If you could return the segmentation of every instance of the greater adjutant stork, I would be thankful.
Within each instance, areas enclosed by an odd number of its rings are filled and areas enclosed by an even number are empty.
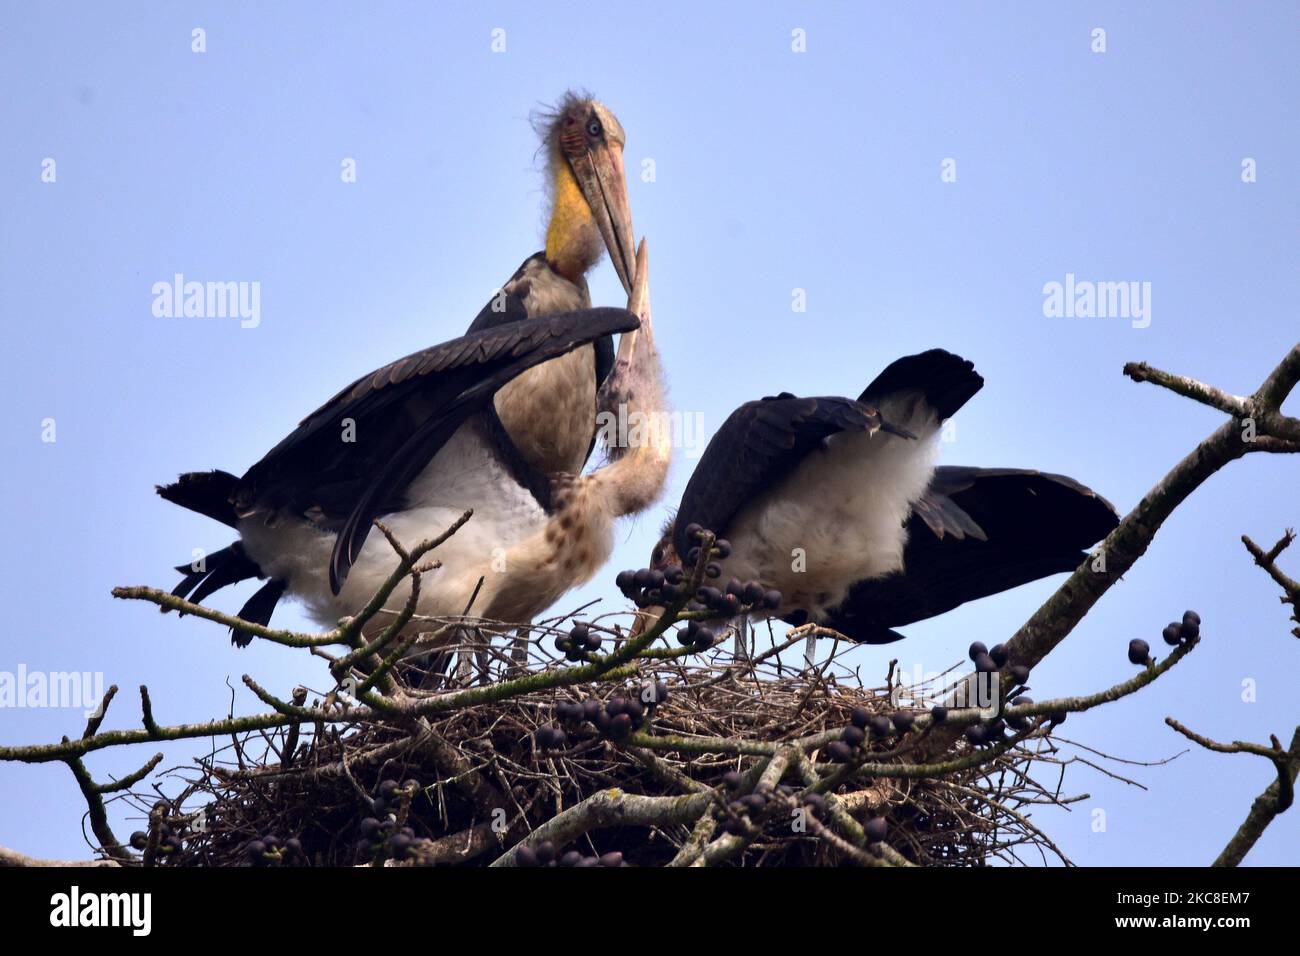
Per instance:
[[[612,549],[613,519],[649,507],[662,488],[670,457],[660,365],[650,323],[645,253],[635,254],[621,156],[624,134],[616,119],[596,101],[568,96],[544,127],[554,202],[544,251],[529,258],[476,318],[465,336],[406,357],[356,380],[315,411],[241,478],[221,471],[188,474],[158,490],[161,497],[236,528],[240,540],[197,563],[178,567],[185,576],[174,593],[198,603],[220,588],[253,577],[269,579],[240,610],[240,618],[265,625],[285,592],[301,600],[312,617],[325,626],[361,610],[398,560],[386,541],[368,533],[376,518],[406,544],[438,535],[470,508],[474,517],[435,553],[443,567],[425,576],[416,614],[439,617],[462,615],[472,599],[475,616],[525,623],[569,589],[592,577]],[[609,447],[609,464],[588,475],[580,474],[596,439],[598,407],[642,416],[648,423],[636,448]],[[603,241],[629,294],[629,309],[591,309],[584,276],[601,255]],[[623,334],[615,362],[611,336]],[[235,643],[247,644],[248,634],[235,633]],[[405,586],[391,600],[402,606]]]
[[[941,423],[965,404],[984,384],[971,363],[943,350],[933,350],[892,362],[855,400],[841,397],[798,398],[787,393],[748,403],[735,410],[710,442],[687,485],[674,521],[668,524],[652,555],[652,567],[661,571],[692,555],[699,529],[708,529],[727,541],[730,552],[718,560],[721,581],[756,582],[780,591],[780,603],[763,611],[793,624],[816,622],[863,643],[887,643],[904,637],[896,628],[943,613],[963,603],[1059,572],[1074,571],[1087,556],[1084,550],[1104,538],[1118,523],[1114,508],[1092,490],[1067,477],[1023,469],[935,466]]]

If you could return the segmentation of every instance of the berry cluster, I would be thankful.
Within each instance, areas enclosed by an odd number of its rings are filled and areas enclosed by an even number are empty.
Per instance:
[[[1194,642],[1199,639],[1201,619],[1199,614],[1191,609],[1184,613],[1181,623],[1173,622],[1166,626],[1162,634],[1165,643],[1171,646]]]
[[[417,837],[411,827],[398,825],[398,813],[421,789],[419,782],[411,778],[400,784],[390,778],[381,781],[377,789],[377,795],[370,803],[371,815],[360,820],[358,848],[361,852],[370,856],[385,855],[399,860],[407,857]]]
[[[1166,626],[1162,632],[1162,638],[1168,646],[1179,646],[1185,644],[1193,644],[1199,639],[1201,619],[1199,614],[1191,609],[1184,613],[1181,622],[1172,622]],[[1128,659],[1132,664],[1140,666],[1149,666],[1153,663],[1148,642],[1142,639],[1132,639],[1128,646]]]
[[[968,654],[978,673],[993,673],[999,671],[1009,663],[1010,651],[1006,644],[1000,643],[990,648],[980,641],[975,641],[969,647]],[[1029,680],[1030,669],[1023,665],[1015,665],[1009,668],[1008,673],[1014,686],[1025,685]]]
[[[290,838],[282,842],[275,834],[268,834],[247,842],[242,849],[247,864],[253,867],[305,863],[306,859],[301,843],[297,838]]]
[[[834,762],[848,762],[852,760],[856,751],[867,741],[881,742],[896,734],[904,736],[915,724],[915,714],[907,711],[897,711],[889,715],[875,714],[860,705],[851,711],[851,723],[841,731],[840,740],[830,742],[824,749],[826,756]]]
[[[616,696],[605,702],[592,697],[582,701],[559,701],[553,710],[561,724],[573,728],[584,722],[591,723],[601,735],[617,740],[625,738],[653,713],[654,708],[668,699],[669,691],[667,684],[662,681],[646,681],[641,685],[637,694],[632,696]],[[533,735],[540,750],[561,750],[569,743],[565,727],[553,725],[540,726]]]
[[[592,630],[588,624],[579,622],[572,627],[568,635],[561,635],[555,639],[555,648],[565,654],[567,660],[571,662],[580,662],[589,659],[589,655],[599,650],[602,645],[602,638],[599,633]]]
[[[688,610],[694,612],[708,611],[723,618],[734,617],[744,611],[761,609],[774,610],[782,604],[780,591],[766,589],[757,581],[742,582],[733,578],[723,589],[710,585],[702,586],[691,596],[687,576],[682,566],[673,564],[661,569],[624,570],[616,576],[616,586],[639,607],[670,606],[686,601]],[[722,567],[718,562],[729,557],[733,551],[727,539],[718,538],[695,522],[685,528],[688,539],[701,541],[700,545],[691,548],[686,557],[686,565],[697,568],[704,561],[704,577],[715,580],[721,577]],[[709,551],[705,553],[706,541]]]
[[[176,809],[166,801],[159,801],[154,804],[151,817],[157,817],[158,839],[155,854],[155,862],[161,864],[181,851],[187,831],[190,827],[190,819],[183,814],[167,819],[167,815]],[[148,831],[136,831],[131,834],[127,844],[135,850],[143,852],[147,849],[150,835]]]
[[[602,855],[585,855],[574,849],[560,855],[552,841],[544,841],[534,846],[519,845],[515,851],[515,860],[519,867],[617,867],[625,866],[622,853],[617,851],[606,853]]]
[[[671,565],[662,570],[646,568],[619,572],[615,580],[619,590],[641,608],[657,605],[666,606],[674,604],[686,596],[685,573],[679,565]]]
[[[178,853],[182,847],[181,831],[184,829],[183,825],[175,827],[164,821],[159,823],[159,840],[157,850],[158,854],[164,858]],[[132,848],[139,851],[144,851],[148,844],[148,833],[144,831],[135,831],[130,835],[129,843]]]

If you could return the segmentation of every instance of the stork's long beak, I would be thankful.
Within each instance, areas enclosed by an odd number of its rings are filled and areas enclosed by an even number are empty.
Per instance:
[[[587,149],[571,160],[572,168],[595,219],[615,269],[626,292],[631,294],[636,271],[636,250],[621,147],[614,143]]]

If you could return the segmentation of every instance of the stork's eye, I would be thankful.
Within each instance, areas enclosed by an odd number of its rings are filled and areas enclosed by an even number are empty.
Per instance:
[[[593,137],[599,137],[602,132],[602,127],[599,121],[595,119],[591,119],[587,125],[586,129],[588,134]]]

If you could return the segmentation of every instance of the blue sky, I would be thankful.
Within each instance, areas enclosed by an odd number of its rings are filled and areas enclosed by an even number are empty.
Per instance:
[[[656,327],[676,409],[701,416],[709,434],[738,402],[779,391],[854,395],[892,357],[939,345],[973,359],[988,384],[960,415],[947,463],[1028,466],[1067,473],[1097,488],[1126,512],[1221,416],[1119,374],[1124,361],[1141,360],[1248,393],[1296,340],[1299,15],[1295,4],[748,4],[743,19],[709,4],[606,5],[241,4],[7,4],[0,16],[0,307],[4,314],[3,518],[8,545],[0,556],[6,613],[0,670],[97,671],[123,688],[109,725],[135,723],[135,685],[148,683],[160,722],[202,719],[237,710],[261,709],[238,682],[245,671],[270,688],[326,684],[313,662],[264,643],[236,652],[220,628],[112,600],[113,584],[173,584],[172,565],[228,542],[225,528],[157,500],[152,486],[188,469],[248,467],[308,411],[360,372],[460,333],[484,301],[542,241],[542,177],[528,112],[574,85],[597,93],[624,123],[635,229],[650,238]],[[1146,557],[1034,674],[1035,697],[1098,690],[1131,675],[1124,648],[1192,607],[1203,615],[1204,645],[1144,694],[1070,721],[1066,736],[1133,761],[1163,760],[1187,749],[1162,722],[1170,714],[1215,739],[1290,739],[1300,652],[1273,584],[1245,556],[1241,533],[1267,544],[1300,520],[1297,461],[1253,455],[1212,479],[1164,527]],[[1273,772],[1263,759],[1192,751],[1161,767],[1118,766],[1145,791],[1074,765],[1065,786],[1089,799],[1036,818],[1074,860],[1089,864],[1202,864],[1214,858]],[[968,642],[1008,637],[1053,589],[1044,581],[910,628],[907,643],[853,652],[864,671],[941,670],[963,658]],[[0,843],[47,856],[85,853],[76,820],[84,807],[66,767],[0,765]],[[197,280],[260,282],[260,322],[155,317],[151,286],[178,273]],[[1044,284],[1078,279],[1150,283],[1151,321],[1044,316]],[[0,741],[39,742],[82,731],[77,710],[0,709]],[[617,598],[612,572],[645,561],[663,509],[625,527],[608,575],[563,602]],[[1300,815],[1276,821],[1248,862],[1293,864]],[[134,770],[155,748],[91,758],[97,776]],[[624,301],[608,262],[591,282],[597,303]],[[692,463],[681,455],[665,503],[676,501]],[[204,749],[197,741],[164,748],[171,764]],[[190,52],[193,28],[206,30],[207,53]],[[807,312],[791,312],[792,289],[806,290]],[[340,181],[344,159],[356,159],[357,182]],[[492,29],[505,29],[505,53],[492,53]],[[792,52],[792,30],[805,30],[806,53]],[[1106,29],[1106,52],[1091,52],[1096,27]],[[1242,183],[1245,158],[1254,159],[1258,181]],[[221,594],[213,603],[233,611],[244,598]],[[944,160],[956,160],[956,182],[941,181]],[[56,160],[56,182],[41,181],[45,159]],[[302,623],[292,608],[275,623]],[[637,174],[653,158],[654,182]],[[41,441],[49,417],[58,440]]]

